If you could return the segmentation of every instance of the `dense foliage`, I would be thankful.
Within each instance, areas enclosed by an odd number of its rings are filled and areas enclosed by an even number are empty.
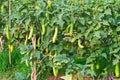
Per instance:
[[[77,74],[79,78],[84,76],[96,78],[103,77],[114,74],[116,77],[120,77],[119,67],[120,61],[119,63],[120,57],[120,14],[120,0],[50,0],[12,0],[11,5],[11,15],[8,14],[9,5],[8,7],[8,1],[4,0],[0,2],[0,36],[3,36],[4,44],[4,50],[9,49],[9,53],[11,53],[14,48],[20,49],[21,54],[25,56],[21,60],[21,62],[25,62],[27,67],[32,69],[36,66],[37,72],[37,78],[47,77],[51,75],[51,71],[55,77],[61,74],[67,75],[71,75]]]

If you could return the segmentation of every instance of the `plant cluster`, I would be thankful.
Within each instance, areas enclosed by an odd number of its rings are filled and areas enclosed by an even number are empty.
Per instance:
[[[3,37],[5,41],[5,45],[6,49],[9,49],[9,54],[13,55],[15,54],[11,54],[14,48],[18,48],[23,55],[22,62],[25,62],[27,67],[32,69],[31,75],[33,79],[39,78],[41,79],[42,74],[44,74],[44,78],[48,76],[52,72],[55,77],[62,74],[69,76],[71,76],[69,80],[72,80],[72,76],[76,74],[78,75],[78,80],[82,77],[89,77],[96,78],[105,77],[109,75],[114,75],[119,78],[120,74],[120,61],[119,63],[120,57],[120,4],[120,0],[12,0],[11,5],[12,6],[8,6],[9,3],[5,0],[0,3],[0,36],[4,36]],[[12,64],[11,60],[9,64]]]

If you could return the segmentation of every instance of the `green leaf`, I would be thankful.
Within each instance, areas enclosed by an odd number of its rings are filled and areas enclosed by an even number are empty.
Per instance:
[[[120,31],[120,26],[117,26],[116,31]]]
[[[59,54],[55,56],[54,57],[53,61],[55,62],[62,63],[67,63],[71,60],[65,56],[67,55],[65,54]]]
[[[115,65],[120,61],[118,59],[114,59],[113,61],[113,65]]]
[[[51,51],[58,51],[59,54],[63,49],[63,47],[61,46],[56,45],[52,45],[50,48]]]
[[[118,49],[114,49],[114,50],[110,52],[110,54],[117,53],[118,53],[119,50],[120,52],[120,48],[116,48]]]
[[[102,53],[102,55],[106,60],[107,58],[107,54],[106,53]]]
[[[52,61],[49,60],[47,63],[47,66],[53,67],[54,66]]]
[[[94,61],[95,59],[95,57],[88,57],[86,63],[90,63]]]
[[[88,28],[85,34],[85,38],[87,38],[90,33],[90,32],[95,28],[91,26],[89,29]]]
[[[40,51],[36,51],[36,55],[37,59],[40,59],[41,53]]]
[[[82,25],[85,25],[85,19],[84,18],[80,18],[80,21]]]
[[[72,80],[72,76],[71,75],[68,75],[60,77],[65,80]]]
[[[22,58],[21,63],[22,63],[27,59],[28,60],[29,59],[29,55],[27,54],[23,57]]]
[[[57,23],[58,25],[59,23],[60,27],[63,27],[64,23],[64,21],[62,20],[58,20]]]
[[[118,54],[112,54],[117,58],[115,59],[119,59],[120,61],[120,55]]]
[[[108,21],[104,20],[103,19],[103,23],[102,21],[103,25],[109,26],[109,25]]]
[[[96,76],[96,73],[92,70],[86,70],[86,72],[85,73],[89,75]]]
[[[19,49],[20,49],[20,53],[23,54],[28,53],[25,51],[31,51],[32,50],[32,46],[30,45],[26,45],[20,44]]]
[[[108,9],[106,9],[104,13],[107,15],[112,15],[111,10],[109,7]]]
[[[25,20],[26,27],[28,27],[30,23],[31,19],[29,18]]]
[[[100,31],[96,31],[94,34],[95,37],[100,38],[101,38],[100,34],[101,32]]]
[[[17,80],[24,80],[25,76],[20,72],[16,72],[18,73],[15,73],[15,78],[16,76]]]

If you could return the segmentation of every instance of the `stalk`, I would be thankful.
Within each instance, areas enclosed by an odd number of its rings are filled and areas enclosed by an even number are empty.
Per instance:
[[[11,53],[9,49],[9,63],[11,66],[12,62],[11,57]]]
[[[9,26],[11,29],[11,18],[10,20],[11,12],[11,0],[8,0],[8,5],[9,9],[8,10],[8,16],[9,14],[8,19],[9,17],[8,21],[9,19]],[[9,48],[9,64],[11,65],[12,64],[11,57],[11,52]]]
[[[36,34],[34,34],[32,40],[33,49],[34,53],[34,68],[32,68],[31,79],[32,80],[37,80],[36,67],[36,59],[35,54],[36,56]]]
[[[11,0],[8,0],[8,4],[9,10],[8,8],[8,13],[9,17],[8,15],[9,21],[9,26],[11,29],[11,18],[10,20],[11,12]]]

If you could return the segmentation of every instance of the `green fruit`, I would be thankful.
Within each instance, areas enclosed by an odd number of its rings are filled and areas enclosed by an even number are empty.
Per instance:
[[[96,64],[96,69],[99,69],[100,65],[99,67],[99,63]]]
[[[10,39],[10,33],[8,25],[6,28],[6,36],[9,41]]]
[[[32,39],[31,38],[33,34],[34,27],[32,25],[31,27],[28,39]]]
[[[37,44],[39,48],[40,46],[40,36],[37,41]]]
[[[47,4],[48,2],[48,8],[50,8],[51,10],[52,5],[51,0],[48,0]]]
[[[25,63],[27,67],[29,66],[28,61],[26,58]]]
[[[70,27],[70,32],[69,33],[71,37],[73,34],[73,24],[71,22]]]
[[[52,40],[54,44],[56,42],[58,31],[58,27],[56,25],[54,35]]]
[[[115,76],[118,77],[120,76],[119,71],[119,64],[118,62],[115,66]]]
[[[93,70],[94,70],[94,65],[91,65],[90,69]]]
[[[74,37],[71,41],[73,44],[76,40],[76,37]]]
[[[58,75],[58,68],[57,70],[54,66],[53,69],[53,73],[56,78]]]
[[[42,35],[46,34],[45,33],[45,25],[43,23],[42,28]]]
[[[4,11],[4,6],[3,3],[0,7],[1,7],[1,13],[5,12]]]
[[[81,43],[80,39],[79,38],[78,43],[79,48],[84,48],[83,44],[82,46]]]
[[[26,33],[26,38],[24,44],[25,45],[27,45],[28,39],[28,35]]]

